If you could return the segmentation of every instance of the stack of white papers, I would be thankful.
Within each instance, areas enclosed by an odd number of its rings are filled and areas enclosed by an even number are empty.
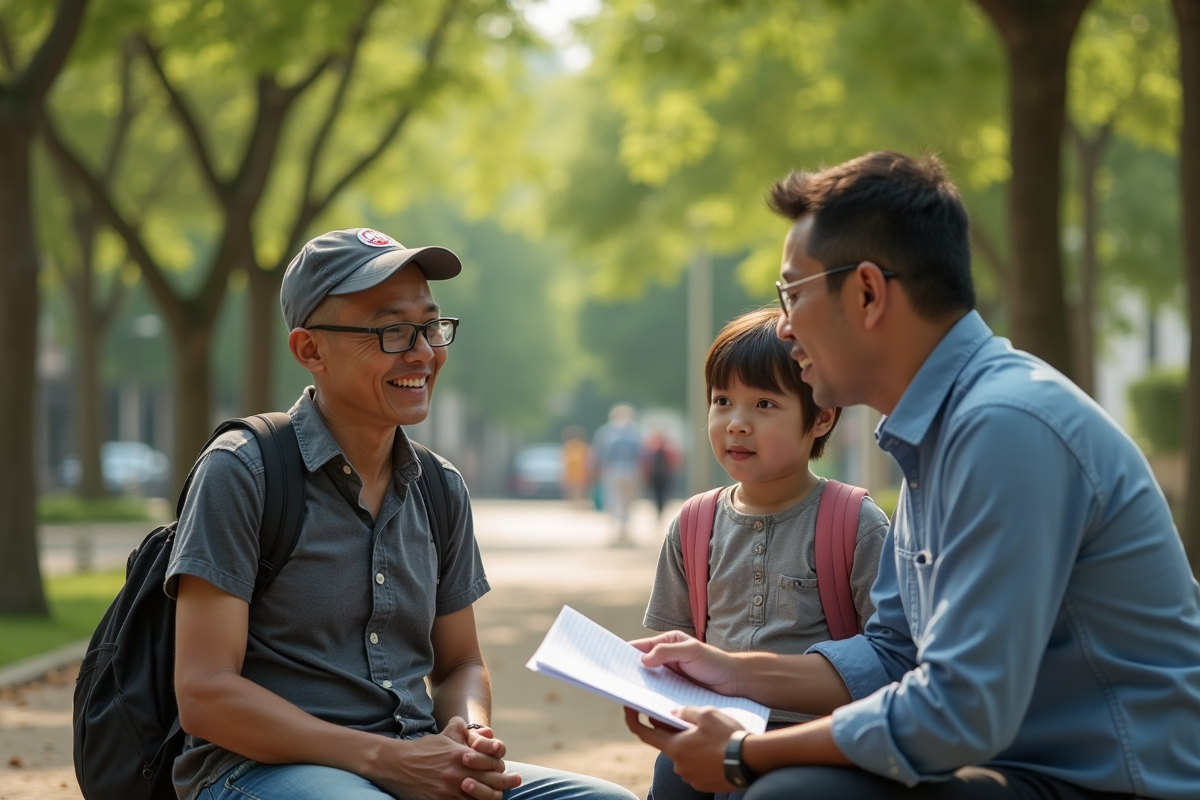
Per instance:
[[[526,666],[533,671],[545,674],[635,709],[647,716],[681,729],[692,726],[670,713],[685,706],[712,706],[732,717],[751,733],[763,733],[771,709],[748,699],[724,696],[694,683],[665,667],[647,668],[641,662],[642,653],[622,639],[568,606],[564,606],[545,638]]]

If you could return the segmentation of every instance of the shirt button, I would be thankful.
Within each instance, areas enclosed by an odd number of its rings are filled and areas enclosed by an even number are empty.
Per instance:
[[[372,632],[369,637],[371,644],[378,644],[379,640],[379,637],[377,633]]]
[[[375,583],[382,585],[385,581],[385,577],[383,573],[377,573],[375,577]]]
[[[757,554],[762,554],[764,551],[764,545],[760,543],[755,545],[754,552]]]
[[[381,684],[383,688],[388,689],[392,688],[392,682],[389,680],[384,680]]]
[[[756,606],[761,606],[763,603],[763,597],[760,595],[756,595],[753,599],[753,604]]]
[[[755,581],[757,582],[761,582],[762,578],[762,572],[756,572],[755,575]]]
[[[910,480],[909,485],[910,489],[914,489],[914,490],[918,488],[918,481],[914,480]]]
[[[352,473],[352,468],[348,465],[344,465],[342,469],[344,473],[344,474],[349,475]]]
[[[754,521],[753,527],[755,531],[760,531],[763,529],[763,525],[762,521]]]

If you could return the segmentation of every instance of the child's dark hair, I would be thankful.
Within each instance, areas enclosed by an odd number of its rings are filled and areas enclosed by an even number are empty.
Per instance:
[[[801,370],[791,356],[790,346],[776,336],[776,325],[779,319],[779,308],[772,306],[740,315],[723,328],[708,351],[705,364],[706,391],[710,404],[714,387],[718,389],[728,387],[735,379],[747,386],[771,392],[795,394],[800,398],[803,416],[804,433],[813,429],[820,409],[814,402],[811,387],[801,380]],[[837,407],[833,425],[828,432],[814,440],[810,457],[814,461],[821,457],[828,439],[840,417],[841,409]]]

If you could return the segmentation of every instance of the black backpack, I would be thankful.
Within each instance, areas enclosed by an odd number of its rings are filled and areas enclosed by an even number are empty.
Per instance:
[[[77,678],[73,709],[73,758],[79,786],[86,800],[176,800],[171,776],[174,759],[182,752],[184,734],[180,727],[174,688],[175,602],[162,591],[177,526],[175,521],[152,531],[128,557],[126,582],[94,632]],[[264,460],[266,494],[260,527],[261,553],[253,598],[263,593],[296,544],[304,512],[305,468],[294,429],[287,414],[278,412],[225,421],[216,429],[208,444],[227,431],[243,429],[255,434]],[[440,570],[447,560],[450,541],[448,486],[441,466],[427,448],[412,442],[422,467],[420,483],[427,516],[437,542]],[[177,502],[177,517],[181,512],[193,477],[190,473]]]

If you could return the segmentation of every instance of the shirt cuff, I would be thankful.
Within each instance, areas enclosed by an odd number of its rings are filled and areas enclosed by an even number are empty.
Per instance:
[[[873,694],[879,689],[893,683],[868,640],[864,635],[857,635],[848,639],[821,642],[809,648],[806,653],[820,653],[831,663],[842,679],[854,700],[859,700]]]
[[[839,750],[855,764],[865,770],[901,783],[911,788],[923,779],[899,750],[888,728],[886,707],[895,689],[894,685],[880,690],[868,697],[838,708],[832,713],[832,735]]]

